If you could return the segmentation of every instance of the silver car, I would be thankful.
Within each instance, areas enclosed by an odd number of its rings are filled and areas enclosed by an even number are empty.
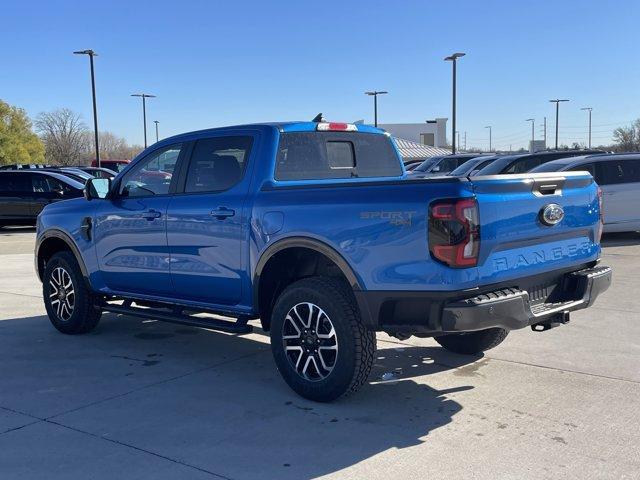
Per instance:
[[[630,153],[628,154],[602,154],[558,159],[541,165],[529,171],[531,172],[578,171],[588,171],[594,178],[597,184],[603,189],[604,232],[623,232],[640,230],[640,153]]]

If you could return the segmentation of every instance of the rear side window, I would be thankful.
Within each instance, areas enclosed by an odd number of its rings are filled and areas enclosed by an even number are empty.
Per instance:
[[[399,176],[403,173],[400,162],[388,137],[383,135],[358,133],[354,134],[338,132],[301,132],[299,133],[283,133],[280,139],[275,176],[276,180],[312,180],[350,178],[356,177],[365,178]]]
[[[599,162],[599,174],[596,180],[599,184],[604,185],[640,182],[640,159],[620,159],[622,160],[605,161]]]
[[[0,192],[32,192],[32,188],[28,174],[20,173],[7,173],[5,174],[0,174]]]
[[[228,137],[218,137],[198,140],[195,145],[187,173],[185,188],[185,193],[208,192],[217,192],[227,190],[240,182],[243,177],[254,138],[250,136],[230,136]]]
[[[34,192],[39,193],[65,192],[69,192],[71,189],[70,187],[57,179],[47,175],[39,174],[32,174],[32,187]]]

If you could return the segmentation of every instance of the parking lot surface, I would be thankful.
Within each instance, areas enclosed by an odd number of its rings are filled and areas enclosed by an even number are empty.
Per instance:
[[[539,334],[526,330],[512,332],[504,343],[481,358],[449,354],[430,340],[413,338],[403,342],[379,334],[377,360],[369,383],[355,396],[329,404],[316,404],[297,397],[281,380],[272,360],[267,337],[261,330],[241,336],[106,314],[95,332],[82,336],[62,336],[47,321],[33,264],[33,229],[13,229],[0,234],[0,479],[136,478],[259,479],[343,478],[348,479],[473,478],[628,479],[640,477],[640,281],[640,234],[616,234],[605,238],[603,263],[614,267],[613,285],[591,309],[574,313],[569,325]]]

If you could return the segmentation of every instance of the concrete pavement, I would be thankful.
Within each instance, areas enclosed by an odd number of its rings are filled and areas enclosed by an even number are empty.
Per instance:
[[[640,235],[608,236],[603,261],[615,268],[613,287],[589,310],[573,314],[571,324],[542,334],[526,330],[513,332],[504,343],[480,359],[449,354],[432,341],[414,338],[404,342],[379,335],[377,361],[369,383],[356,396],[327,405],[305,401],[291,392],[278,375],[270,355],[268,339],[259,328],[251,335],[239,336],[106,314],[96,332],[83,336],[62,336],[48,324],[33,267],[33,231],[26,229],[0,233],[0,403],[0,479],[31,478],[170,478],[293,479],[322,477],[355,479],[460,478],[496,479],[503,478],[595,479],[640,477],[640,299],[637,294],[640,264]]]

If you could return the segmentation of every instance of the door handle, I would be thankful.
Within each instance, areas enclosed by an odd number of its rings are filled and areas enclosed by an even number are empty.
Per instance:
[[[142,218],[144,218],[150,221],[161,217],[161,212],[154,210],[149,210],[142,213]]]
[[[235,215],[235,211],[226,207],[218,207],[218,208],[211,211],[210,215],[217,218],[217,219],[222,220],[226,218],[231,217]]]

